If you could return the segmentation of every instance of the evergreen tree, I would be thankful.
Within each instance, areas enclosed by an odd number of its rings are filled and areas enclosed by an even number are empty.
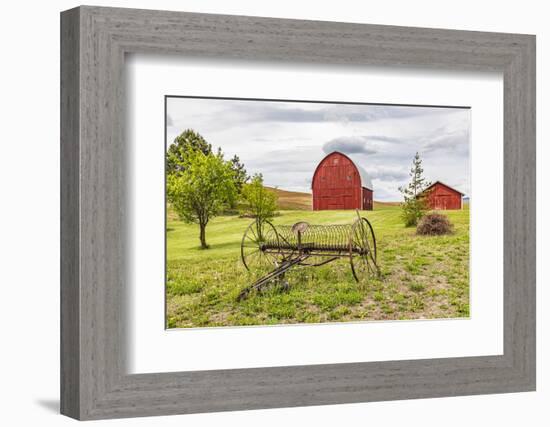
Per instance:
[[[403,194],[404,201],[401,205],[402,209],[402,218],[406,226],[416,226],[419,220],[425,213],[428,210],[426,197],[427,195],[426,188],[430,186],[430,184],[423,175],[422,161],[418,152],[414,155],[412,167],[409,174],[411,178],[409,184],[405,187],[399,187],[399,191]]]
[[[244,184],[248,181],[249,177],[245,168],[244,164],[240,162],[240,158],[235,154],[234,157],[230,159],[231,168],[235,175],[235,185],[240,193]]]

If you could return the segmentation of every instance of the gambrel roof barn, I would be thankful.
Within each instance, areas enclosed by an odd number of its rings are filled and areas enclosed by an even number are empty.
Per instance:
[[[371,179],[365,169],[351,159],[350,155],[335,151],[323,158],[316,168],[312,180],[313,204],[313,210],[359,209],[366,210],[373,210],[373,187]]]

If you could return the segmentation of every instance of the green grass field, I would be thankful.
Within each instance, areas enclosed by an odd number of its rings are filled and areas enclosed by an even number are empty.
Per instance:
[[[354,281],[350,267],[349,259],[345,258],[321,267],[298,267],[285,276],[291,286],[287,292],[274,287],[260,294],[252,292],[248,299],[238,302],[237,297],[242,288],[253,282],[257,277],[245,269],[240,260],[240,243],[244,230],[252,220],[235,216],[220,216],[211,221],[207,228],[207,240],[211,249],[203,250],[199,249],[198,226],[179,222],[171,212],[168,216],[167,231],[167,324],[169,328],[333,322],[370,320],[452,318],[469,316],[469,211],[466,204],[464,211],[445,211],[454,225],[454,235],[433,237],[417,236],[414,228],[405,228],[400,219],[400,207],[388,204],[376,204],[374,211],[361,213],[373,224],[378,244],[378,262],[382,272],[382,278],[359,284]],[[313,224],[350,224],[356,217],[354,211],[333,211],[283,210],[272,222],[276,224],[291,224],[303,220]]]

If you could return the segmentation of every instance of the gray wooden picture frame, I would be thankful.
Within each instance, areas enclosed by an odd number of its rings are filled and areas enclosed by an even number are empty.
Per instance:
[[[535,36],[525,35],[219,15],[82,6],[61,13],[61,413],[80,420],[301,406],[535,390]],[[411,66],[455,70],[490,70],[504,73],[504,318],[503,355],[490,356],[203,371],[127,375],[126,368],[125,286],[127,277],[126,172],[124,54],[133,52],[215,58],[253,59],[316,64]]]

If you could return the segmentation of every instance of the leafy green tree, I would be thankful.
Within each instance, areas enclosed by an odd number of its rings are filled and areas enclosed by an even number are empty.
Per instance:
[[[186,154],[181,170],[177,173],[169,174],[167,178],[167,197],[172,206],[182,220],[189,223],[195,223],[199,225],[200,232],[199,236],[201,248],[205,249],[209,247],[206,241],[206,226],[212,218],[220,214],[227,205],[233,203],[237,195],[237,191],[234,180],[234,173],[231,167],[231,163],[223,160],[223,157],[211,153],[206,154],[199,150],[191,150]]]
[[[167,175],[182,172],[184,167],[187,155],[193,151],[199,151],[206,155],[211,154],[212,150],[211,144],[207,143],[205,139],[198,133],[191,129],[187,129],[174,139],[167,152],[166,159],[166,171]]]
[[[185,160],[188,153],[196,150],[201,151],[204,155],[213,153],[212,146],[197,132],[191,129],[187,129],[174,139],[167,152],[166,157],[166,175],[183,172]],[[229,161],[234,174],[235,185],[239,193],[242,187],[249,178],[244,165],[238,156],[234,155]],[[219,146],[216,155],[222,158],[224,157],[222,150]],[[235,204],[230,206],[234,208]]]
[[[249,183],[244,184],[241,191],[241,195],[244,202],[244,209],[245,213],[256,218],[259,223],[273,218],[277,207],[277,194],[265,188],[262,174],[255,174],[251,179]]]
[[[423,176],[422,161],[418,152],[414,156],[411,169],[409,174],[411,178],[409,184],[404,187],[399,187],[399,191],[403,194],[404,201],[401,205],[402,211],[402,218],[406,226],[416,226],[419,220],[425,213],[428,209],[427,202],[427,192],[425,191],[430,184]]]

